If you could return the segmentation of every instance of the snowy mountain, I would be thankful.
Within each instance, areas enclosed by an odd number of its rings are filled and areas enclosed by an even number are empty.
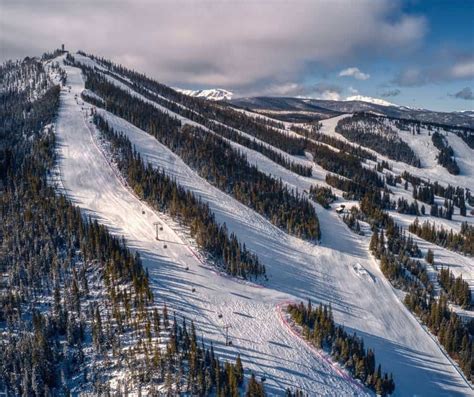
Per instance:
[[[190,96],[202,98],[215,101],[230,100],[232,99],[233,93],[229,91],[220,88],[214,89],[192,90],[190,90],[175,88],[177,91]]]
[[[362,96],[343,102],[264,97],[231,100],[228,90],[175,90],[132,70],[84,53],[67,54],[56,52],[37,60],[6,64],[5,83],[27,91],[3,97],[8,128],[0,137],[0,147],[13,146],[11,153],[0,150],[0,194],[6,220],[0,224],[0,336],[0,368],[10,395],[40,395],[44,388],[53,396],[65,389],[73,394],[141,394],[247,395],[264,396],[298,395],[297,390],[308,395],[371,397],[375,395],[457,397],[472,396],[472,296],[474,290],[473,241],[474,201],[469,190],[474,185],[474,137],[471,130],[437,125],[439,113],[409,110]],[[438,229],[453,230],[449,242]],[[426,118],[423,123],[409,119],[409,115]]]
[[[354,101],[365,102],[382,106],[386,106],[400,107],[400,106],[385,100],[377,98],[367,96],[359,95],[353,95],[355,96],[350,96],[345,99],[345,101]]]

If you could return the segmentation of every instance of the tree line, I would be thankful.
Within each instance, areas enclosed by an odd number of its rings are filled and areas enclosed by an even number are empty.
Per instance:
[[[137,99],[106,81],[103,77],[94,74],[87,76],[86,87],[102,97],[106,104],[88,97],[89,101],[130,122],[139,128],[149,133],[179,156],[202,177],[212,184],[265,217],[276,226],[289,233],[301,238],[312,241],[320,238],[319,220],[311,203],[297,192],[288,189],[282,182],[267,175],[248,163],[246,157],[221,138],[201,128],[189,125],[181,126],[180,122],[150,104]]]
[[[471,306],[471,292],[469,286],[467,282],[463,280],[462,275],[455,277],[449,268],[441,268],[438,275],[438,279],[439,283],[443,289],[447,296],[449,300],[460,306],[464,309],[469,309]]]
[[[236,236],[228,231],[226,225],[219,225],[208,205],[202,202],[192,193],[186,190],[162,171],[155,169],[150,165],[146,165],[139,154],[134,149],[126,136],[115,131],[99,114],[94,114],[94,122],[105,139],[111,143],[112,151],[118,167],[135,193],[159,211],[166,212],[190,228],[191,235],[201,247],[213,257],[220,268],[230,275],[245,278],[250,278],[265,275],[265,266],[261,264],[256,256],[246,249],[245,245],[240,244]]]
[[[461,172],[454,157],[454,152],[451,146],[447,143],[445,138],[438,132],[436,131],[431,135],[433,144],[439,151],[437,157],[438,163],[447,169],[450,174],[457,175]]]
[[[301,302],[298,304],[290,304],[287,309],[288,312],[295,323],[303,327],[303,335],[308,341],[319,349],[323,349],[328,350],[333,358],[347,369],[353,377],[362,381],[362,383],[381,396],[385,396],[394,392],[395,388],[395,383],[391,374],[382,373],[381,365],[376,365],[375,352],[369,348],[365,348],[363,339],[355,334],[351,335],[341,326],[336,324],[333,318],[331,307],[321,304],[314,308],[310,300],[306,305]]]
[[[362,112],[346,118],[339,120],[336,126],[335,131],[341,134],[347,139],[351,141],[365,146],[395,161],[402,161],[412,166],[420,167],[420,161],[409,145],[399,138],[395,131],[385,122],[385,118]]]
[[[430,242],[451,250],[459,252],[465,255],[474,255],[474,227],[469,227],[458,234],[451,229],[449,231],[442,226],[439,229],[434,222],[425,221],[421,225],[417,217],[409,227],[409,231],[415,234],[419,237]]]
[[[438,337],[439,342],[443,345],[450,356],[457,361],[468,379],[472,379],[474,371],[474,353],[472,328],[463,322],[456,313],[450,310],[447,305],[447,296],[443,292],[437,300],[434,295],[434,286],[428,275],[426,268],[418,259],[411,258],[421,258],[421,252],[412,239],[404,235],[400,227],[398,227],[391,217],[379,207],[378,203],[369,196],[362,200],[360,208],[366,220],[372,224],[373,232],[369,247],[374,256],[380,260],[380,267],[384,274],[394,286],[407,292],[404,302],[408,308],[420,318],[423,323],[427,325],[432,333]],[[432,258],[428,259],[429,263],[433,262]]]

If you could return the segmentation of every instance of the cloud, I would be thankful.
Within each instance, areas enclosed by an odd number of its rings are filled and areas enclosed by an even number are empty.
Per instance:
[[[409,87],[420,86],[432,83],[437,83],[445,81],[464,80],[474,78],[474,58],[465,58],[461,59],[451,59],[443,65],[439,66],[425,68],[415,67],[408,68],[398,73],[392,81],[392,83],[401,86],[405,86]]]
[[[358,68],[356,67],[351,67],[341,71],[338,76],[347,77],[353,77],[358,80],[367,80],[370,78],[370,74],[364,73]]]
[[[473,78],[474,76],[474,59],[462,62],[456,63],[451,69],[451,75],[455,78]]]
[[[474,94],[473,90],[469,87],[466,87],[464,88],[458,92],[452,95],[450,96],[452,96],[459,99],[468,100],[474,100]]]
[[[397,96],[402,92],[398,89],[391,89],[393,90],[388,90],[381,93],[381,96],[384,97],[393,97]]]
[[[315,84],[309,85],[292,82],[280,84],[271,84],[255,92],[250,91],[249,95],[274,96],[284,96],[299,97],[321,99],[338,100],[341,98],[341,94],[343,90],[340,86],[334,84],[330,84],[322,82]]]
[[[355,95],[359,93],[359,90],[356,89],[351,86],[348,88],[348,92],[349,90],[350,94]]]
[[[341,94],[343,90],[340,86],[333,84],[323,83],[325,82],[321,82],[314,85],[309,88],[310,96],[315,99],[334,100],[341,100]]]
[[[426,84],[430,81],[428,74],[422,73],[421,69],[415,68],[410,68],[400,72],[393,80],[392,83],[404,87],[409,87],[418,86]]]
[[[331,100],[332,100],[336,101],[341,99],[341,97],[340,93],[334,91],[326,90],[316,97],[316,99]]]
[[[324,0],[264,1],[255,2],[239,1],[128,0],[99,2],[87,1],[80,2],[47,0],[27,1],[19,0],[2,2],[0,24],[0,60],[38,54],[54,49],[64,42],[69,49],[79,49],[105,57],[146,73],[165,83],[183,87],[222,87],[235,90],[283,84],[288,81],[298,81],[315,70],[331,70],[340,62],[350,64],[362,58],[372,59],[395,54],[399,57],[420,45],[426,33],[426,19],[404,13],[401,3],[389,0],[346,2]]]

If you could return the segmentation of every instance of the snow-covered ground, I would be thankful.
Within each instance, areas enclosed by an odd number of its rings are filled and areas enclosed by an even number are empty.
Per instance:
[[[405,308],[368,253],[366,237],[356,235],[347,228],[333,211],[318,210],[323,236],[320,247],[283,233],[257,214],[204,181],[175,155],[146,133],[111,115],[106,116],[125,133],[147,161],[163,169],[181,184],[208,202],[218,221],[223,222],[252,250],[256,252],[268,271],[269,281],[261,288],[224,277],[209,269],[192,244],[175,223],[153,211],[128,190],[97,144],[94,128],[75,98],[85,87],[79,69],[65,66],[71,91],[63,90],[57,126],[59,165],[63,184],[69,196],[86,212],[97,218],[118,235],[124,235],[130,247],[139,251],[149,271],[158,301],[166,301],[168,305],[196,321],[205,338],[214,341],[216,350],[222,357],[234,357],[239,351],[246,366],[267,379],[266,388],[270,394],[282,395],[287,386],[298,386],[311,395],[369,395],[342,376],[338,368],[317,356],[305,343],[286,328],[279,315],[278,305],[284,302],[311,299],[316,302],[331,303],[335,314],[335,320],[363,336],[367,346],[373,347],[385,370],[393,372],[397,387],[396,396],[454,396],[471,395],[472,391],[431,337]],[[265,158],[259,158],[258,165],[262,171],[281,176],[284,181],[302,190],[307,189],[308,178],[300,178]],[[162,241],[155,241],[153,222],[160,220],[163,224]],[[229,334],[234,346],[225,346],[224,325],[230,325]]]
[[[443,167],[437,163],[438,149],[433,146],[432,139],[428,134],[428,130],[421,128],[420,134],[413,135],[411,132],[401,130],[392,125],[392,127],[397,133],[399,137],[409,145],[421,161],[421,168],[414,167],[402,162],[394,161],[368,148],[364,147],[368,151],[376,155],[378,159],[387,161],[392,167],[395,173],[400,174],[406,171],[425,180],[433,182],[436,181],[446,186],[449,184],[453,186],[458,186],[474,190],[474,150],[470,149],[461,139],[452,133],[448,133],[448,142],[453,148],[455,155],[461,169],[461,174],[455,176],[451,174]],[[342,140],[348,143],[352,143],[334,130],[339,120],[351,115],[342,115],[337,117],[332,118],[321,121],[322,125],[320,132]]]
[[[405,170],[414,175],[431,182],[437,181],[444,185],[459,186],[474,190],[474,150],[470,149],[464,141],[453,133],[447,133],[447,141],[453,148],[456,159],[461,170],[461,175],[452,175],[443,167],[437,163],[438,149],[433,146],[432,139],[425,128],[421,128],[420,134],[413,135],[411,132],[403,131],[393,126],[392,127],[405,142],[407,142],[421,160],[422,166],[418,168],[399,162],[391,160],[370,149],[364,148],[375,154],[379,160],[385,160],[394,168],[392,173],[400,175]],[[456,276],[462,275],[469,284],[474,295],[474,259],[451,251],[417,237],[413,236],[424,253],[430,248],[434,253],[437,265],[450,268]],[[461,222],[474,223],[474,218],[470,213],[470,206],[465,217],[459,215],[459,208],[456,207],[452,220],[427,216],[419,217],[420,223],[428,220],[438,226],[458,232],[461,227]],[[341,119],[349,115],[343,115],[331,119],[323,120],[321,132],[349,143],[351,142],[335,131],[336,123]],[[400,186],[396,187],[390,186],[392,192],[391,199],[396,201],[401,196],[410,203],[413,201],[411,183],[407,192]],[[391,210],[391,214],[399,224],[407,230],[409,225],[415,220],[415,216],[399,214]],[[430,206],[419,201],[418,206],[425,205],[427,215],[429,215]],[[437,197],[436,201],[441,207],[444,203],[444,199]]]

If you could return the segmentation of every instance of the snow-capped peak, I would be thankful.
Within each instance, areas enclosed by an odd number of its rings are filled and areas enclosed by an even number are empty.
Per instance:
[[[353,95],[355,96],[350,96],[345,99],[347,101],[360,101],[374,104],[382,106],[389,106],[400,107],[400,106],[382,99],[370,97],[369,96],[357,95]]]
[[[190,96],[199,97],[207,99],[216,101],[225,100],[230,100],[234,94],[227,90],[218,88],[216,89],[192,90],[190,90],[175,88],[177,91]]]

